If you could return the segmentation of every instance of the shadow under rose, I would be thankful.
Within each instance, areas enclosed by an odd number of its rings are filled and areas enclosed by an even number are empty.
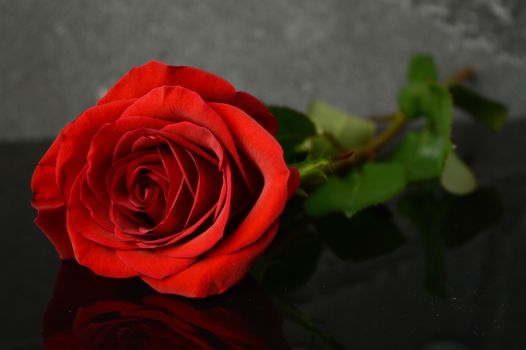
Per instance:
[[[201,300],[192,300],[180,297],[157,293],[136,279],[110,279],[99,276],[71,261],[62,262],[54,292],[44,316],[43,333],[45,347],[49,350],[64,349],[228,349],[270,349],[277,350],[290,348],[281,331],[281,319],[275,311],[271,302],[253,280],[247,279],[223,295]]]

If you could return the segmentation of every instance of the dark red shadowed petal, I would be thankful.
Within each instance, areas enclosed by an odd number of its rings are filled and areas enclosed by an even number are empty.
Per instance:
[[[296,192],[300,186],[301,182],[301,180],[299,172],[296,168],[292,167],[290,169],[289,167],[290,173],[290,175],[288,181],[288,198],[290,199]]]
[[[143,151],[130,154],[123,158],[118,160],[109,170],[106,175],[106,187],[107,191],[110,195],[111,201],[114,203],[132,210],[137,210],[137,198],[130,198],[130,195],[135,194],[136,190],[135,187],[139,186],[138,181],[144,183],[141,179],[146,178],[151,179],[150,183],[154,183],[165,191],[169,188],[168,180],[164,174],[160,176],[154,173],[146,175],[141,175],[140,178],[134,177],[130,178],[130,173],[137,175],[137,170],[142,170],[151,168],[157,163],[161,163],[161,157],[155,152],[149,152]]]
[[[147,164],[145,165],[139,165],[135,167],[129,164],[125,178],[125,184],[127,200],[134,208],[145,208],[150,204],[157,188],[167,191],[171,182],[166,174],[161,164]]]
[[[147,236],[143,236],[142,240],[137,242],[138,247],[146,249],[155,249],[157,248],[162,249],[165,247],[170,247],[174,245],[179,241],[184,239],[192,235],[199,235],[208,228],[211,222],[212,215],[216,207],[214,206],[198,220],[190,226],[185,227],[182,231],[161,234],[153,232],[149,232]],[[169,256],[171,255],[167,254],[165,255]],[[207,222],[208,226],[206,226]]]
[[[152,61],[141,66],[132,69],[113,86],[104,97],[99,100],[98,104],[102,104],[121,99],[138,98],[146,94],[152,89],[163,86],[180,86],[195,91],[205,99],[210,100],[225,101],[230,99],[236,92],[234,87],[227,81],[215,75],[199,69],[185,66],[170,66],[157,61]]]
[[[187,218],[185,225],[186,226],[195,222],[213,207],[217,202],[222,186],[222,175],[218,168],[217,164],[213,164],[197,156],[193,156],[192,158],[197,169],[197,184],[193,204]]]
[[[231,253],[255,242],[267,231],[269,224],[274,222],[280,215],[283,210],[288,198],[288,183],[290,172],[283,158],[283,152],[277,140],[244,112],[239,109],[229,105],[216,103],[208,103],[223,119],[227,124],[238,145],[238,149],[260,170],[263,177],[263,188],[251,210],[235,230],[215,248],[211,254],[218,254]]]
[[[191,209],[195,194],[194,194],[197,183],[195,166],[192,160],[188,155],[186,151],[177,145],[171,144],[165,139],[162,147],[157,150],[165,171],[168,175],[170,183],[168,187],[163,188],[163,202],[153,202],[141,211],[151,219],[151,224],[147,227],[126,227],[123,225],[117,225],[127,233],[134,234],[165,234],[175,233],[183,228]]]
[[[178,258],[193,258],[199,256],[213,247],[224,235],[226,226],[230,216],[232,189],[232,180],[230,168],[228,163],[226,163],[224,172],[223,185],[217,204],[220,210],[212,225],[202,232],[186,241],[171,245],[166,246],[157,250],[160,254]],[[194,231],[190,231],[178,233],[181,238],[186,235],[190,235]],[[210,215],[215,211],[215,208],[211,208]]]
[[[114,147],[117,146],[120,139],[126,137],[127,133],[141,128],[145,136],[168,124],[167,122],[157,119],[142,117],[135,117],[133,118],[120,119],[114,122],[101,127],[93,139],[91,147],[87,156],[88,169],[87,174],[87,182],[102,203],[109,202],[106,185],[106,176],[107,172],[118,159],[114,158]]]
[[[206,129],[187,122],[183,122],[167,126],[161,130],[162,134],[177,143],[181,143],[181,138],[194,147],[201,151],[197,152],[190,147],[186,147],[187,151],[193,162],[196,169],[197,184],[195,188],[194,199],[193,205],[191,211],[187,217],[186,225],[193,223],[213,206],[217,201],[223,184],[221,171],[223,171],[224,163],[224,156],[222,147],[212,133]]]
[[[252,117],[256,121],[271,134],[275,135],[278,130],[279,125],[276,119],[272,114],[268,108],[260,101],[256,98],[250,94],[245,92],[237,92],[232,100],[228,101],[214,101],[217,102],[226,102],[242,110]]]
[[[56,249],[61,259],[69,259],[73,258],[73,251],[66,227],[65,223],[66,217],[66,210],[64,206],[63,207],[47,209],[39,209],[38,214],[35,220],[35,224],[44,232]]]
[[[248,272],[254,261],[269,245],[277,233],[278,225],[279,224],[275,223],[269,227],[268,231],[263,234],[261,239],[246,247],[234,253],[210,256],[198,261],[180,273],[161,279],[157,279],[146,276],[141,276],[141,278],[154,289],[162,293],[171,293],[189,297],[204,297],[221,293],[241,280]]]

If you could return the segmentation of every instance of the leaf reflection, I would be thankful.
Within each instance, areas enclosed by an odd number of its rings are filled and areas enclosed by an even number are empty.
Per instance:
[[[321,234],[326,245],[340,258],[345,260],[349,259],[355,262],[362,262],[383,255],[390,253],[400,247],[407,240],[392,219],[392,215],[387,206],[381,205],[366,209],[349,218],[340,213],[334,213],[317,220],[315,224]]]
[[[498,221],[502,214],[502,205],[498,191],[491,188],[481,188],[465,196],[456,196],[446,192],[436,185],[431,183],[416,187],[406,193],[401,199],[399,203],[400,212],[413,222],[420,232],[426,263],[426,288],[431,294],[442,297],[447,296],[447,281],[444,252],[446,248],[459,246],[469,241]]]
[[[204,349],[290,349],[281,331],[281,322],[270,301],[259,287],[252,280],[245,280],[230,291],[223,295],[200,300],[192,300],[174,296],[159,294],[135,279],[119,280],[100,277],[72,262],[64,262],[61,267],[53,295],[45,314],[43,329],[44,342],[47,349]]]
[[[447,295],[447,286],[445,264],[445,250],[465,244],[499,220],[502,214],[502,205],[499,193],[494,188],[480,188],[465,196],[453,195],[445,191],[436,182],[427,182],[411,186],[398,201],[398,205],[393,206],[381,205],[362,210],[350,218],[341,213],[332,213],[316,219],[306,216],[302,209],[302,199],[296,198],[290,203],[283,217],[280,232],[275,242],[253,272],[256,277],[268,288],[276,292],[287,293],[304,285],[314,273],[324,247],[330,250],[341,259],[359,263],[390,254],[403,246],[407,239],[415,235],[410,232],[402,232],[398,225],[399,219],[405,218],[413,223],[420,237],[426,265],[426,288],[432,295],[443,296]]]

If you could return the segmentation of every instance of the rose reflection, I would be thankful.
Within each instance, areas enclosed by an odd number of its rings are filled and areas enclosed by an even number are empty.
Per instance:
[[[64,262],[61,267],[53,295],[45,314],[43,329],[44,342],[47,349],[227,349],[290,349],[281,331],[280,320],[270,301],[261,289],[252,280],[246,280],[226,294],[202,300],[191,300],[170,295],[160,294],[145,286],[137,280],[120,280],[103,278],[72,262]]]

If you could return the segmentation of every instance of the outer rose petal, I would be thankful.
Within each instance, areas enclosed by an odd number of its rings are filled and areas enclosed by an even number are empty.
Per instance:
[[[154,89],[138,100],[123,112],[121,119],[141,117],[148,117],[174,123],[186,121],[208,129],[235,158],[237,154],[234,141],[227,126],[220,116],[211,108],[207,104],[200,95],[193,91],[179,86],[175,87],[164,86]]]
[[[225,254],[205,257],[178,274],[162,279],[157,279],[145,276],[140,277],[153,288],[162,293],[169,293],[176,294],[188,297],[204,297],[216,294],[220,294],[241,280],[249,271],[254,261],[270,244],[277,233],[278,223],[276,222],[269,229],[260,240],[247,247],[232,254]]]
[[[69,259],[73,258],[73,251],[66,227],[65,223],[66,217],[66,210],[64,206],[63,207],[48,209],[39,209],[37,217],[35,220],[35,224],[44,232],[56,249],[61,259]]]
[[[89,109],[84,112],[63,131],[63,140],[57,155],[57,183],[64,197],[67,198],[71,187],[74,180],[84,167],[86,163],[86,159],[93,137],[100,129],[105,124],[117,120],[121,114],[134,100],[123,100],[101,106],[96,106]]]
[[[301,183],[301,180],[299,172],[296,168],[291,167],[290,170],[290,175],[288,181],[288,197],[289,199],[295,194]]]
[[[278,126],[277,121],[265,105],[253,96],[245,92],[237,92],[232,84],[220,77],[205,71],[196,68],[184,66],[172,66],[156,61],[151,61],[143,65],[132,69],[123,77],[99,100],[98,105],[121,99],[139,98],[156,88],[164,86],[180,86],[196,92],[206,101],[222,102],[231,104],[245,111],[272,134],[276,133]]]
[[[188,258],[176,258],[162,255],[154,250],[117,250],[117,254],[124,263],[140,273],[150,277],[159,279],[179,273],[193,263],[196,259]]]
[[[241,110],[230,105],[215,103],[208,103],[223,118],[238,145],[238,149],[246,155],[261,172],[264,180],[263,188],[251,210],[241,224],[229,235],[216,246],[211,254],[220,254],[231,253],[255,242],[281,214],[288,199],[288,182],[291,172],[287,167],[283,158],[283,151],[277,141],[257,123]]]
[[[98,104],[102,104],[121,99],[139,98],[155,88],[163,86],[181,86],[196,92],[204,98],[210,100],[225,101],[233,97],[236,91],[234,87],[227,81],[217,76],[202,70],[190,67],[180,66],[170,66],[157,61],[150,61],[149,63],[132,69],[112,87],[104,97],[99,100]]]
[[[276,119],[272,114],[268,108],[260,101],[256,98],[250,94],[245,92],[237,92],[233,99],[225,102],[239,108],[248,114],[269,132],[274,136],[278,130],[279,125]],[[224,102],[222,101],[215,101],[218,102]]]
[[[68,125],[61,134],[59,134],[37,165],[33,174],[31,186],[33,194],[32,206],[38,209],[43,208],[55,208],[60,207],[65,204],[62,196],[61,196],[56,179],[56,162],[59,150],[62,146],[63,136],[63,132],[68,129]]]
[[[56,249],[61,259],[69,259],[73,257],[73,252],[65,225],[65,206],[56,181],[56,160],[58,152],[62,144],[62,134],[60,134],[47,151],[38,164],[33,175],[31,184],[33,195],[32,205],[38,212],[35,223],[46,235]]]

